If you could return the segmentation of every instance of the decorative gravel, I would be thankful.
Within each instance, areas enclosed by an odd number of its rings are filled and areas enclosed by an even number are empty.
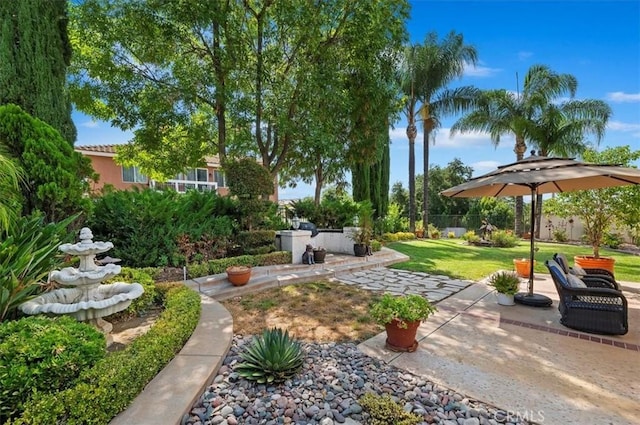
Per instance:
[[[305,363],[297,378],[278,385],[261,385],[241,378],[233,370],[233,366],[242,360],[239,355],[244,344],[251,341],[251,337],[244,338],[235,335],[231,349],[214,381],[195,404],[189,415],[184,416],[182,424],[196,425],[277,424],[313,424],[330,425],[344,423],[351,424],[366,423],[368,415],[357,402],[364,393],[388,394],[408,411],[423,417],[426,424],[460,425],[476,425],[513,423],[526,424],[525,420],[457,393],[434,383],[365,355],[352,343],[303,344]]]

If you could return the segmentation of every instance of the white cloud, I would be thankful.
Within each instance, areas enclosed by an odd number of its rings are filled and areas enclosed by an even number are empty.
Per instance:
[[[607,95],[607,100],[614,102],[621,102],[619,103],[628,102],[640,102],[640,93],[634,93],[614,92],[608,92]]]
[[[97,128],[99,127],[99,123],[95,121],[91,120],[92,121],[87,121],[79,124],[80,126],[88,128]]]
[[[478,161],[470,164],[474,171],[474,176],[484,174],[497,168],[501,163],[497,161]]]
[[[634,123],[626,123],[618,121],[612,121],[607,124],[607,129],[614,131],[627,132],[632,133],[632,137],[640,137],[640,124]]]
[[[503,71],[499,68],[492,68],[480,65],[475,66],[467,63],[464,68],[464,76],[469,77],[491,77]]]
[[[527,59],[533,56],[533,52],[525,51],[519,51],[517,55],[519,60],[522,61]]]

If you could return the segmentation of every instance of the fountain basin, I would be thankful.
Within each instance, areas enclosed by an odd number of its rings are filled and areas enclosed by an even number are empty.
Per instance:
[[[65,286],[87,286],[87,289],[100,283],[104,280],[108,279],[119,274],[121,270],[121,266],[113,264],[108,264],[104,266],[96,266],[95,270],[83,271],[77,269],[73,267],[68,267],[64,268],[59,271],[53,271],[51,274],[51,279]]]
[[[113,248],[113,243],[109,242],[94,242],[88,243],[85,241],[73,244],[67,243],[60,245],[58,249],[63,252],[70,255],[80,256],[89,255],[94,255],[108,251]]]
[[[141,296],[144,291],[142,286],[138,283],[130,283],[118,282],[112,284],[100,285],[88,292],[77,288],[62,288],[41,295],[20,305],[20,309],[27,315],[41,314],[69,315],[80,321],[84,321],[101,318],[116,313],[125,309],[131,304],[132,300]]]

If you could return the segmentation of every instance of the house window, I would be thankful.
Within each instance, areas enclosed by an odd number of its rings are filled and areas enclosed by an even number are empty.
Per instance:
[[[182,173],[179,173],[174,180],[183,181],[189,181],[206,182],[208,181],[207,174],[207,169],[198,168],[196,169],[189,169]]]
[[[134,166],[135,167],[122,167],[122,176],[123,182],[134,183],[147,183],[148,179],[145,175],[140,172],[139,168]]]
[[[214,180],[217,184],[218,187],[226,187],[225,176],[223,172],[219,170],[214,170]]]

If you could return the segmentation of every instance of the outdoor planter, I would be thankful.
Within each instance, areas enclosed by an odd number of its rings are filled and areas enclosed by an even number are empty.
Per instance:
[[[325,262],[326,250],[324,249],[315,249],[313,250],[315,263],[323,263]]]
[[[602,257],[596,258],[593,256],[574,256],[574,263],[584,269],[604,269],[610,271],[613,275],[614,271],[614,267],[615,259],[610,257]]]
[[[498,292],[496,292],[497,303],[500,305],[507,306],[511,306],[515,305],[514,295],[512,294],[506,294]]]
[[[251,276],[251,267],[247,266],[229,266],[226,270],[228,280],[235,286],[241,286],[247,284]]]
[[[365,257],[367,253],[367,246],[368,245],[364,244],[357,243],[353,245],[354,249],[354,255],[357,257]]]
[[[530,260],[525,258],[520,258],[522,259],[514,259],[513,261],[516,272],[517,273],[519,277],[528,278],[530,277]],[[536,263],[534,260],[534,267]]]
[[[417,330],[421,322],[424,321],[437,310],[426,298],[416,294],[396,296],[386,293],[377,301],[371,306],[370,315],[377,323],[384,325],[387,333],[387,338],[385,346],[388,350],[399,352],[412,352],[416,351],[418,344],[416,337]]]
[[[401,321],[394,319],[392,322],[385,325],[385,329],[387,333],[386,346],[389,349],[393,351],[412,352],[417,351],[418,343],[416,339],[417,330],[421,322],[419,321],[405,322],[406,328],[402,327]]]
[[[496,296],[498,304],[501,305],[510,306],[515,304],[514,296],[519,290],[520,280],[516,272],[510,271],[501,271],[491,275],[489,279],[488,284],[496,289]],[[528,266],[528,260],[527,262],[527,268]]]

